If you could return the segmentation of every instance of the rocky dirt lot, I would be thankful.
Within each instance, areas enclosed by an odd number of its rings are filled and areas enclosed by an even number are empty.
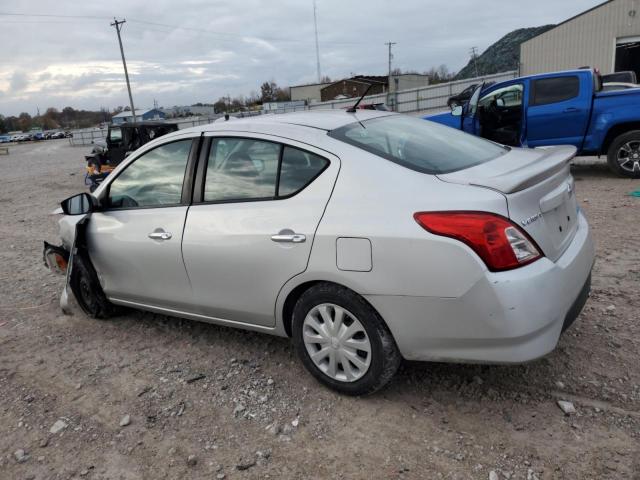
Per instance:
[[[434,364],[405,364],[390,387],[369,398],[342,397],[318,385],[299,363],[288,340],[134,311],[110,321],[89,320],[77,310],[73,316],[63,316],[57,303],[63,280],[44,269],[41,256],[43,238],[57,243],[57,218],[49,214],[60,200],[83,189],[83,148],[71,148],[65,139],[11,147],[11,155],[0,157],[0,479],[139,479],[356,478],[603,479],[640,478],[640,199],[627,196],[640,182],[616,178],[602,166],[574,166],[578,197],[593,227],[598,254],[593,277],[593,292],[584,311],[550,356],[523,366],[481,366]],[[572,402],[576,413],[564,414],[557,401]]]

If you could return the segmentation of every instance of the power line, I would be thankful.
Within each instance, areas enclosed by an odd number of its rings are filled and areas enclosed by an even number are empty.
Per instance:
[[[128,22],[145,25],[196,32],[204,34],[227,37],[235,39],[254,38],[269,42],[273,42],[303,44],[308,44],[313,42],[308,40],[300,40],[280,37],[262,36],[232,32],[223,32],[194,27],[189,27],[137,19],[129,18]],[[86,19],[98,20],[111,19],[111,17],[76,15],[46,14],[6,13],[0,12],[0,16],[35,17]],[[323,44],[340,46],[359,45],[367,45],[367,42],[358,42],[324,41]]]
[[[36,14],[18,13],[0,12],[0,16],[7,16],[30,17],[40,17],[63,18],[91,19],[98,20],[102,20],[109,19],[112,17],[102,16],[76,15],[47,14]]]

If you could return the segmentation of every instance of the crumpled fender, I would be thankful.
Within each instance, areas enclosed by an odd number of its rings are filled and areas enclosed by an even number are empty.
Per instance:
[[[73,231],[69,250],[68,267],[67,267],[65,283],[60,299],[60,307],[65,315],[72,315],[72,311],[69,305],[69,295],[68,290],[70,286],[70,281],[73,269],[74,257],[80,248],[86,248],[86,239],[85,235],[86,231],[86,227],[91,215],[90,213],[85,215],[71,216],[66,216],[61,219],[60,223],[62,227],[62,221],[71,217],[72,219],[79,218],[74,222],[70,222],[68,225],[70,229],[73,224]],[[63,245],[65,241],[63,237]],[[62,235],[62,228],[61,230],[61,237]]]

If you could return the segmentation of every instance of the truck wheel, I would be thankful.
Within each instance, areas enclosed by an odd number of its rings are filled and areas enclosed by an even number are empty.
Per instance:
[[[320,382],[337,391],[349,395],[365,395],[375,392],[387,384],[395,374],[401,362],[401,355],[391,334],[381,317],[362,297],[343,287],[334,284],[322,283],[314,286],[302,294],[294,306],[292,329],[292,339],[297,352],[307,370]]]
[[[102,289],[98,279],[97,274],[86,253],[80,252],[74,256],[71,276],[70,281],[70,286],[79,305],[85,314],[91,318],[102,319],[108,318],[116,314],[116,308],[106,297]]]
[[[612,171],[618,175],[630,178],[640,178],[640,130],[633,130],[620,135],[614,139],[608,150],[607,158],[609,167]]]

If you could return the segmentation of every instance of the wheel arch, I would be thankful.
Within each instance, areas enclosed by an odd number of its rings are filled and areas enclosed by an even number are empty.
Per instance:
[[[611,145],[617,137],[625,133],[635,130],[640,130],[640,121],[635,122],[631,122],[621,123],[614,125],[610,127],[605,136],[600,149],[600,153],[606,155]]]
[[[311,280],[307,279],[293,287],[287,292],[279,312],[284,331],[288,337],[292,337],[292,330],[293,310],[298,299],[310,288],[318,284],[325,283],[335,285],[349,290],[359,296],[378,314],[393,337],[393,334],[386,320],[381,314],[365,297],[354,288],[344,283],[335,280],[315,279]]]

